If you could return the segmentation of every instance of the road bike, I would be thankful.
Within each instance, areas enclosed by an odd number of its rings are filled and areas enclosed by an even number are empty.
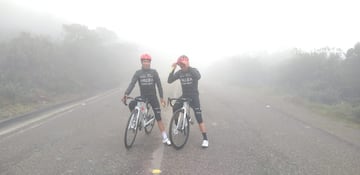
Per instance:
[[[124,103],[127,107],[128,104],[126,102],[127,99],[132,99],[134,100],[138,103],[132,111],[128,120],[125,130],[124,142],[125,146],[127,149],[131,148],[134,143],[136,136],[138,131],[141,131],[142,128],[144,128],[146,134],[150,134],[154,126],[155,122],[155,115],[149,102],[147,98],[141,97],[137,97],[135,98],[131,97],[127,97],[124,102]]]
[[[190,106],[191,98],[168,98],[168,104],[173,107],[174,105],[173,103],[174,99],[175,101],[183,104],[182,107],[174,112],[172,117],[171,118],[169,130],[169,138],[171,142],[175,149],[180,149],[184,147],[184,146],[187,142],[190,132],[190,125],[188,124],[193,124],[190,113]]]

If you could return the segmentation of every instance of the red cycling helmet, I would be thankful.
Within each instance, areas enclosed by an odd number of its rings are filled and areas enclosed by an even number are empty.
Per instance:
[[[141,58],[141,61],[146,60],[152,61],[150,60],[152,59],[151,56],[148,54],[142,54],[140,58]]]
[[[189,60],[187,56],[186,55],[182,55],[178,58],[177,63],[177,64],[181,64],[180,63],[184,64],[188,64],[189,62]]]

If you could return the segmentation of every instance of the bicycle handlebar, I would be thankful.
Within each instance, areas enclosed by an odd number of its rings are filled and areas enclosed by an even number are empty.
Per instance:
[[[168,102],[166,103],[172,107],[175,105],[171,102],[174,101],[175,99],[175,101],[179,100],[181,102],[190,102],[193,100],[191,98],[187,98],[183,97],[179,98],[172,98],[168,97]]]
[[[127,105],[127,99],[132,99],[138,102],[143,102],[147,103],[148,101],[148,99],[140,96],[138,97],[134,97],[136,98],[127,96],[126,97],[123,101],[123,102],[127,107],[128,103]]]
[[[124,100],[123,98],[123,102],[126,107],[128,104],[127,103],[127,99],[135,99],[132,97],[126,96],[126,97]]]
[[[168,97],[167,106],[171,105],[169,106],[173,107],[172,101],[177,99]]]

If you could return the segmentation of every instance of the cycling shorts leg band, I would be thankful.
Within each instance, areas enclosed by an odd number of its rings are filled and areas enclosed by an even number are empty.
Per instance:
[[[194,111],[197,122],[200,124],[203,122],[202,117],[202,112],[200,108],[194,108]]]

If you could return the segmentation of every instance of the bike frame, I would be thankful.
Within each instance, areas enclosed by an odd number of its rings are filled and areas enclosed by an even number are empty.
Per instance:
[[[180,98],[168,98],[168,105],[169,105],[173,107],[176,105],[172,102],[176,99],[176,102],[180,102],[183,104],[175,111],[174,111],[170,122],[169,137],[172,144],[176,149],[181,149],[186,143],[189,137],[190,131],[190,124],[193,124],[191,119],[190,102],[193,100],[190,98],[182,97]],[[179,105],[181,104],[176,104]]]
[[[137,113],[136,120],[136,126],[138,126],[138,122],[141,122],[141,127],[144,127],[151,123],[155,118],[151,118],[151,119],[147,121],[146,122],[145,117],[147,114],[148,109],[147,108],[147,103],[138,101],[136,106],[135,106],[134,110],[138,110],[139,112]]]
[[[183,101],[183,105],[180,109],[184,111],[183,114],[183,116],[179,116],[177,120],[178,120],[178,124],[181,121],[181,117],[182,119],[181,128],[179,128],[179,125],[177,125],[177,129],[182,129],[181,130],[185,129],[186,126],[184,121],[187,120],[186,117],[186,116],[190,116],[189,113],[190,108],[189,103],[190,102],[185,101],[184,103]]]
[[[155,116],[153,113],[149,113],[150,111],[148,108],[150,103],[149,103],[147,99],[143,99],[142,97],[137,97],[135,98],[131,97],[128,97],[124,98],[123,102],[127,107],[126,99],[133,99],[137,102],[134,108],[131,112],[130,118],[128,119],[127,126],[125,131],[124,140],[125,146],[127,149],[131,148],[134,143],[137,134],[143,127],[146,134],[150,134],[153,128],[155,120]]]

